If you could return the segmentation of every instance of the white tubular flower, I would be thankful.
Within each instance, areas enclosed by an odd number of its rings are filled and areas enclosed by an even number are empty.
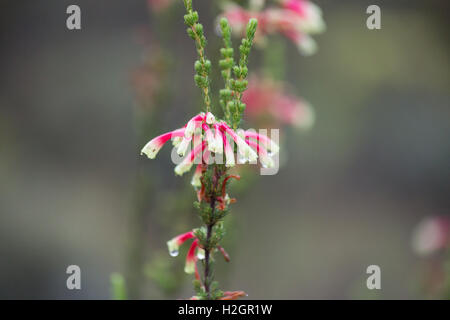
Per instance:
[[[190,144],[192,139],[191,137],[189,138],[183,137],[181,141],[178,146],[177,151],[177,152],[180,156],[184,156],[185,155],[188,148]]]
[[[268,154],[267,150],[262,146],[256,142],[252,141],[248,141],[249,146],[257,150],[261,164],[264,168],[271,168],[274,166],[274,162],[273,160]]]
[[[279,151],[279,146],[272,140],[265,135],[250,131],[245,131],[245,138],[249,138],[254,139],[258,141],[258,143],[262,143],[272,155],[278,153]]]
[[[225,153],[226,161],[225,167],[233,167],[235,164],[235,159],[233,149],[227,138],[225,132],[223,135],[223,145]]]
[[[215,135],[215,139],[216,153],[223,153],[223,142],[222,133],[220,132],[220,128],[218,123],[215,123],[214,126]]]
[[[244,163],[248,161],[256,161],[257,157],[257,155],[255,151],[250,148],[246,142],[230,128],[224,123],[222,123],[222,126],[227,133],[231,136],[238,147],[238,151],[243,159],[243,163]]]
[[[214,135],[212,131],[207,124],[203,123],[202,127],[205,133],[207,144],[208,142],[208,150],[212,152],[216,152],[216,141]]]

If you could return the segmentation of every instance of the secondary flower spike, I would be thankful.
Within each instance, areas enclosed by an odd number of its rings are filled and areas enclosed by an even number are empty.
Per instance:
[[[252,122],[276,125],[291,125],[300,129],[308,130],[313,126],[315,117],[313,108],[309,103],[289,92],[286,84],[280,81],[276,81],[268,77],[264,77],[259,75],[253,75],[250,79],[248,88],[243,95],[243,101],[246,105],[246,114]]]
[[[185,157],[175,168],[175,174],[181,175],[190,170],[194,164],[204,164],[209,157],[210,153],[224,154],[226,166],[231,167],[235,165],[234,146],[234,142],[237,146],[237,150],[244,162],[253,162],[257,160],[259,153],[261,162],[264,167],[269,167],[273,165],[273,161],[269,157],[275,154],[279,151],[278,145],[265,135],[260,134],[239,129],[235,132],[226,122],[219,120],[219,122],[211,112],[200,113],[189,120],[182,128],[162,134],[148,142],[141,151],[141,154],[146,154],[150,159],[154,159],[160,150],[166,142],[172,139],[178,154]],[[196,187],[200,187],[201,169],[198,165],[191,184]]]
[[[234,3],[226,3],[224,7],[224,12],[222,16],[228,19],[232,28],[235,33],[240,34],[245,33],[245,26],[250,18],[256,18],[259,22],[259,30],[256,34],[255,40],[261,45],[267,43],[265,36],[278,33],[283,35],[294,43],[302,54],[309,55],[315,53],[317,46],[311,35],[320,33],[325,30],[325,25],[320,8],[311,2],[304,0],[278,0],[278,6],[270,6],[262,10],[248,10]]]

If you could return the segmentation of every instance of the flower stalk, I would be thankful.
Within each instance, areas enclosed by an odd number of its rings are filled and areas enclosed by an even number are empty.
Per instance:
[[[187,254],[185,269],[186,273],[195,273],[194,284],[197,293],[192,299],[235,299],[246,294],[241,291],[220,291],[214,277],[214,253],[220,252],[228,263],[230,258],[220,243],[225,233],[223,220],[229,211],[229,205],[237,201],[228,194],[230,181],[239,180],[239,176],[229,173],[230,168],[235,166],[235,148],[243,162],[257,162],[258,155],[263,166],[270,166],[274,164],[270,158],[271,154],[278,152],[278,146],[266,136],[248,132],[238,128],[246,105],[242,101],[242,95],[248,84],[246,78],[248,74],[248,58],[257,27],[257,19],[250,19],[246,29],[246,36],[239,47],[240,55],[239,63],[235,65],[231,43],[231,29],[226,18],[222,19],[220,24],[225,47],[221,51],[223,59],[219,62],[226,87],[220,91],[220,103],[222,107],[224,119],[217,119],[211,111],[210,86],[210,78],[211,62],[207,59],[205,53],[206,39],[203,32],[203,27],[198,21],[198,13],[192,9],[192,0],[183,0],[187,12],[184,18],[188,34],[195,42],[198,58],[194,65],[196,73],[194,77],[195,82],[202,91],[205,111],[191,118],[183,127],[154,138],[142,149],[142,153],[153,159],[165,143],[171,139],[179,154],[185,158],[174,168],[177,175],[182,175],[197,164],[191,183],[197,192],[197,200],[194,204],[198,211],[202,226],[172,239],[168,243],[169,252],[173,256],[177,255],[179,246],[188,240],[194,239]],[[221,154],[226,163],[216,161],[212,163],[206,160]],[[203,268],[201,274],[197,268],[198,259],[202,261]],[[266,144],[270,142],[269,146],[259,146],[260,141]],[[188,151],[192,143],[193,149]]]

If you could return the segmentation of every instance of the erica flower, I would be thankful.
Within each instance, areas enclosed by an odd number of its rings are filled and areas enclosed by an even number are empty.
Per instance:
[[[183,234],[181,234],[167,242],[169,252],[171,256],[177,256],[179,252],[179,247],[185,242],[190,239],[194,239],[188,252],[186,258],[185,269],[184,267],[185,272],[189,274],[196,273],[196,278],[199,279],[199,277],[196,263],[198,257],[196,256],[204,250],[200,248],[198,244],[198,239],[195,238],[194,231],[190,231]]]
[[[237,150],[242,159],[242,163],[256,161],[260,153],[263,166],[270,166],[274,164],[268,157],[278,152],[279,148],[278,145],[265,135],[241,130],[235,131],[228,126],[224,121],[217,121],[215,117],[211,112],[207,113],[200,113],[189,120],[184,127],[163,134],[153,139],[146,144],[141,151],[141,154],[146,154],[150,159],[154,159],[160,150],[166,142],[172,139],[174,145],[177,149],[178,154],[185,157],[175,168],[175,174],[181,175],[190,170],[194,164],[201,164],[206,163],[210,153],[225,154],[225,163],[227,167],[235,166],[234,149],[234,145],[237,144]],[[200,185],[200,179],[202,172],[202,166],[198,166],[191,183],[197,187]],[[259,142],[262,142],[269,146],[258,146]],[[265,148],[269,148],[270,155]],[[192,150],[189,149],[192,144]]]
[[[190,231],[185,233],[181,234],[167,242],[168,247],[170,255],[173,256],[177,256],[179,252],[179,247],[186,241],[190,239],[194,238],[194,231]]]
[[[417,254],[422,255],[428,255],[438,251],[450,247],[450,218],[442,216],[440,217],[430,217],[424,220],[417,226],[413,236],[413,240],[412,242],[413,248]]]
[[[195,273],[196,278],[200,279],[198,272],[197,263],[198,259],[203,260],[205,256],[203,248],[199,245],[199,241],[195,235],[195,230],[193,230],[179,235],[167,242],[169,252],[171,256],[178,256],[180,246],[187,241],[191,239],[194,239],[190,247],[186,256],[186,260],[185,264],[184,271],[189,274]],[[225,260],[228,262],[229,258],[228,254],[221,246],[217,246],[216,250],[223,254]]]
[[[258,44],[264,44],[265,36],[278,33],[283,35],[295,43],[302,54],[307,55],[315,53],[317,46],[311,35],[323,32],[325,30],[325,26],[320,8],[311,2],[304,0],[279,0],[279,6],[267,8],[261,11],[252,11],[244,9],[238,5],[229,3],[225,5],[223,16],[227,18],[235,33],[242,34],[245,30],[245,26],[251,17],[259,20],[259,28],[255,39]]]
[[[238,298],[243,296],[247,296],[247,294],[243,291],[224,291],[223,296],[218,300],[234,300],[238,299]]]
[[[314,124],[314,112],[311,106],[305,101],[286,92],[284,83],[278,83],[271,79],[254,76],[250,78],[248,89],[243,93],[243,101],[247,106],[245,112],[249,118],[258,123],[262,120],[268,120],[268,123],[275,125],[281,124],[294,126],[303,129],[308,129]]]
[[[322,13],[320,8],[312,2],[304,0],[279,0],[283,8],[298,15],[299,19],[298,24],[298,28],[305,33],[314,34],[322,32],[325,30],[325,24],[322,18]]]

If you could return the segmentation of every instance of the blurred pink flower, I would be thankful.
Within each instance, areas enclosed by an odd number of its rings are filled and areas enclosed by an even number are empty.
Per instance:
[[[450,218],[445,216],[438,216],[434,217],[429,217],[423,220],[416,228],[414,233],[412,242],[413,248],[416,253],[420,255],[428,255],[449,247],[450,243]]]
[[[158,12],[165,10],[168,7],[173,3],[174,3],[174,0],[147,0],[148,5],[153,11]]]
[[[299,128],[308,129],[314,124],[314,113],[312,107],[306,102],[301,99],[287,93],[283,84],[267,78],[254,76],[250,77],[248,89],[243,93],[243,102],[247,105],[245,113],[252,121],[257,122],[267,119],[274,125],[292,125]]]
[[[310,35],[320,33],[325,30],[325,26],[320,8],[311,2],[304,0],[279,0],[280,6],[267,8],[261,11],[255,11],[247,10],[234,3],[227,3],[224,7],[224,12],[222,16],[227,17],[234,32],[241,35],[245,32],[246,25],[251,18],[258,18],[258,29],[255,39],[256,43],[264,44],[266,35],[279,33],[285,36],[296,44],[302,54],[307,55],[315,53],[317,47],[315,42]]]

